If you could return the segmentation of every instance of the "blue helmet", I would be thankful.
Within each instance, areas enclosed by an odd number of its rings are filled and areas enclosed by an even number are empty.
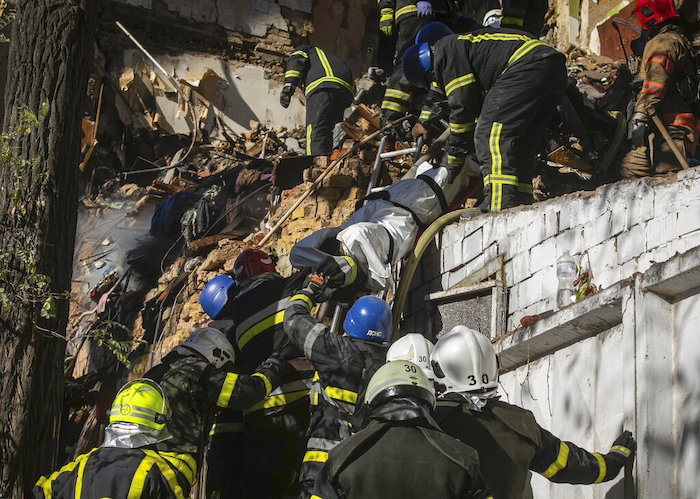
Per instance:
[[[356,300],[346,315],[343,326],[345,332],[350,336],[363,340],[382,343],[390,340],[392,328],[392,314],[390,309],[386,302],[375,296],[365,296]]]
[[[410,84],[419,88],[428,88],[428,82],[426,78],[426,74],[430,69],[432,56],[428,42],[410,46],[404,53],[403,58],[403,72]]]
[[[201,307],[208,316],[214,320],[226,305],[228,301],[228,290],[237,283],[231,276],[223,275],[219,275],[210,280],[205,286],[201,293],[199,298]]]
[[[415,44],[427,43],[431,44],[444,37],[455,33],[447,26],[440,22],[434,21],[423,26],[416,35],[415,40]]]

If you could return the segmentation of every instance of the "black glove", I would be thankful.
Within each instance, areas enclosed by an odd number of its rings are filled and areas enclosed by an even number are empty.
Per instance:
[[[330,294],[330,290],[328,290],[328,278],[322,274],[314,273],[310,273],[307,277],[304,283],[304,286],[300,293],[305,295],[311,299],[315,303],[321,303],[327,300]]]
[[[267,359],[260,364],[256,370],[256,372],[261,374],[265,376],[269,381],[275,385],[279,384],[278,383],[278,379],[282,365],[286,363],[274,355],[272,355]]]
[[[645,146],[648,130],[648,118],[646,114],[639,112],[635,112],[629,125],[629,135],[634,148]]]
[[[331,288],[339,288],[351,284],[354,280],[352,277],[353,272],[356,276],[356,272],[351,271],[353,266],[356,268],[356,264],[352,258],[348,257],[339,257],[327,256],[318,267],[317,272],[326,278],[327,285]],[[347,270],[343,271],[343,266]]]
[[[609,452],[605,455],[605,459],[607,468],[605,479],[606,481],[615,477],[624,466],[627,461],[633,459],[634,457],[636,446],[636,442],[630,431],[624,431],[614,442]]]
[[[289,106],[292,93],[293,92],[289,92],[283,91],[280,95],[280,104],[283,108],[287,108]]]

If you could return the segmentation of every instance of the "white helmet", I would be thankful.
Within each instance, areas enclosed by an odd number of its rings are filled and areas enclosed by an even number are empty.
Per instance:
[[[430,362],[431,356],[434,346],[429,340],[419,333],[408,333],[391,344],[387,352],[386,359],[387,362],[399,360],[406,360],[418,365],[429,379],[434,379],[434,374]]]
[[[435,376],[435,381],[446,386],[445,393],[456,392],[467,392],[486,398],[494,394],[498,386],[498,360],[490,340],[482,333],[461,325],[455,327],[437,342],[431,357],[431,362]]]
[[[220,330],[209,327],[205,327],[194,331],[185,341],[182,345],[201,354],[213,365],[217,368],[222,367],[226,362],[235,362],[235,351],[225,335]]]
[[[399,360],[386,363],[380,367],[370,379],[367,386],[365,396],[365,403],[371,407],[380,405],[393,398],[416,398],[426,401],[434,410],[436,403],[436,398],[433,382],[428,379],[419,367],[411,362],[403,360]]]
[[[496,27],[500,27],[500,22],[502,15],[502,9],[492,9],[486,13],[481,24],[485,27],[490,27],[488,26]]]

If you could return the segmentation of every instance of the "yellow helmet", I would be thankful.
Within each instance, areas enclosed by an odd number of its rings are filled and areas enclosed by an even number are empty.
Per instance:
[[[124,385],[115,397],[111,408],[109,422],[119,422],[134,423],[158,430],[163,429],[171,414],[171,410],[164,392],[158,383],[152,380],[144,378],[139,378]]]
[[[365,395],[365,403],[371,407],[379,405],[388,399],[400,397],[421,399],[430,404],[431,408],[435,408],[436,400],[433,382],[429,380],[420,367],[410,361],[402,360],[394,360],[386,363],[377,370],[368,383]]]

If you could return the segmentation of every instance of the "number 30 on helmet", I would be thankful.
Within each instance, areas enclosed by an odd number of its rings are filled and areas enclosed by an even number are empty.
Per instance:
[[[498,386],[498,360],[490,340],[482,333],[461,325],[455,327],[437,342],[431,357],[431,362],[435,376],[435,381],[446,386],[445,393],[470,392],[479,395],[496,390]]]

